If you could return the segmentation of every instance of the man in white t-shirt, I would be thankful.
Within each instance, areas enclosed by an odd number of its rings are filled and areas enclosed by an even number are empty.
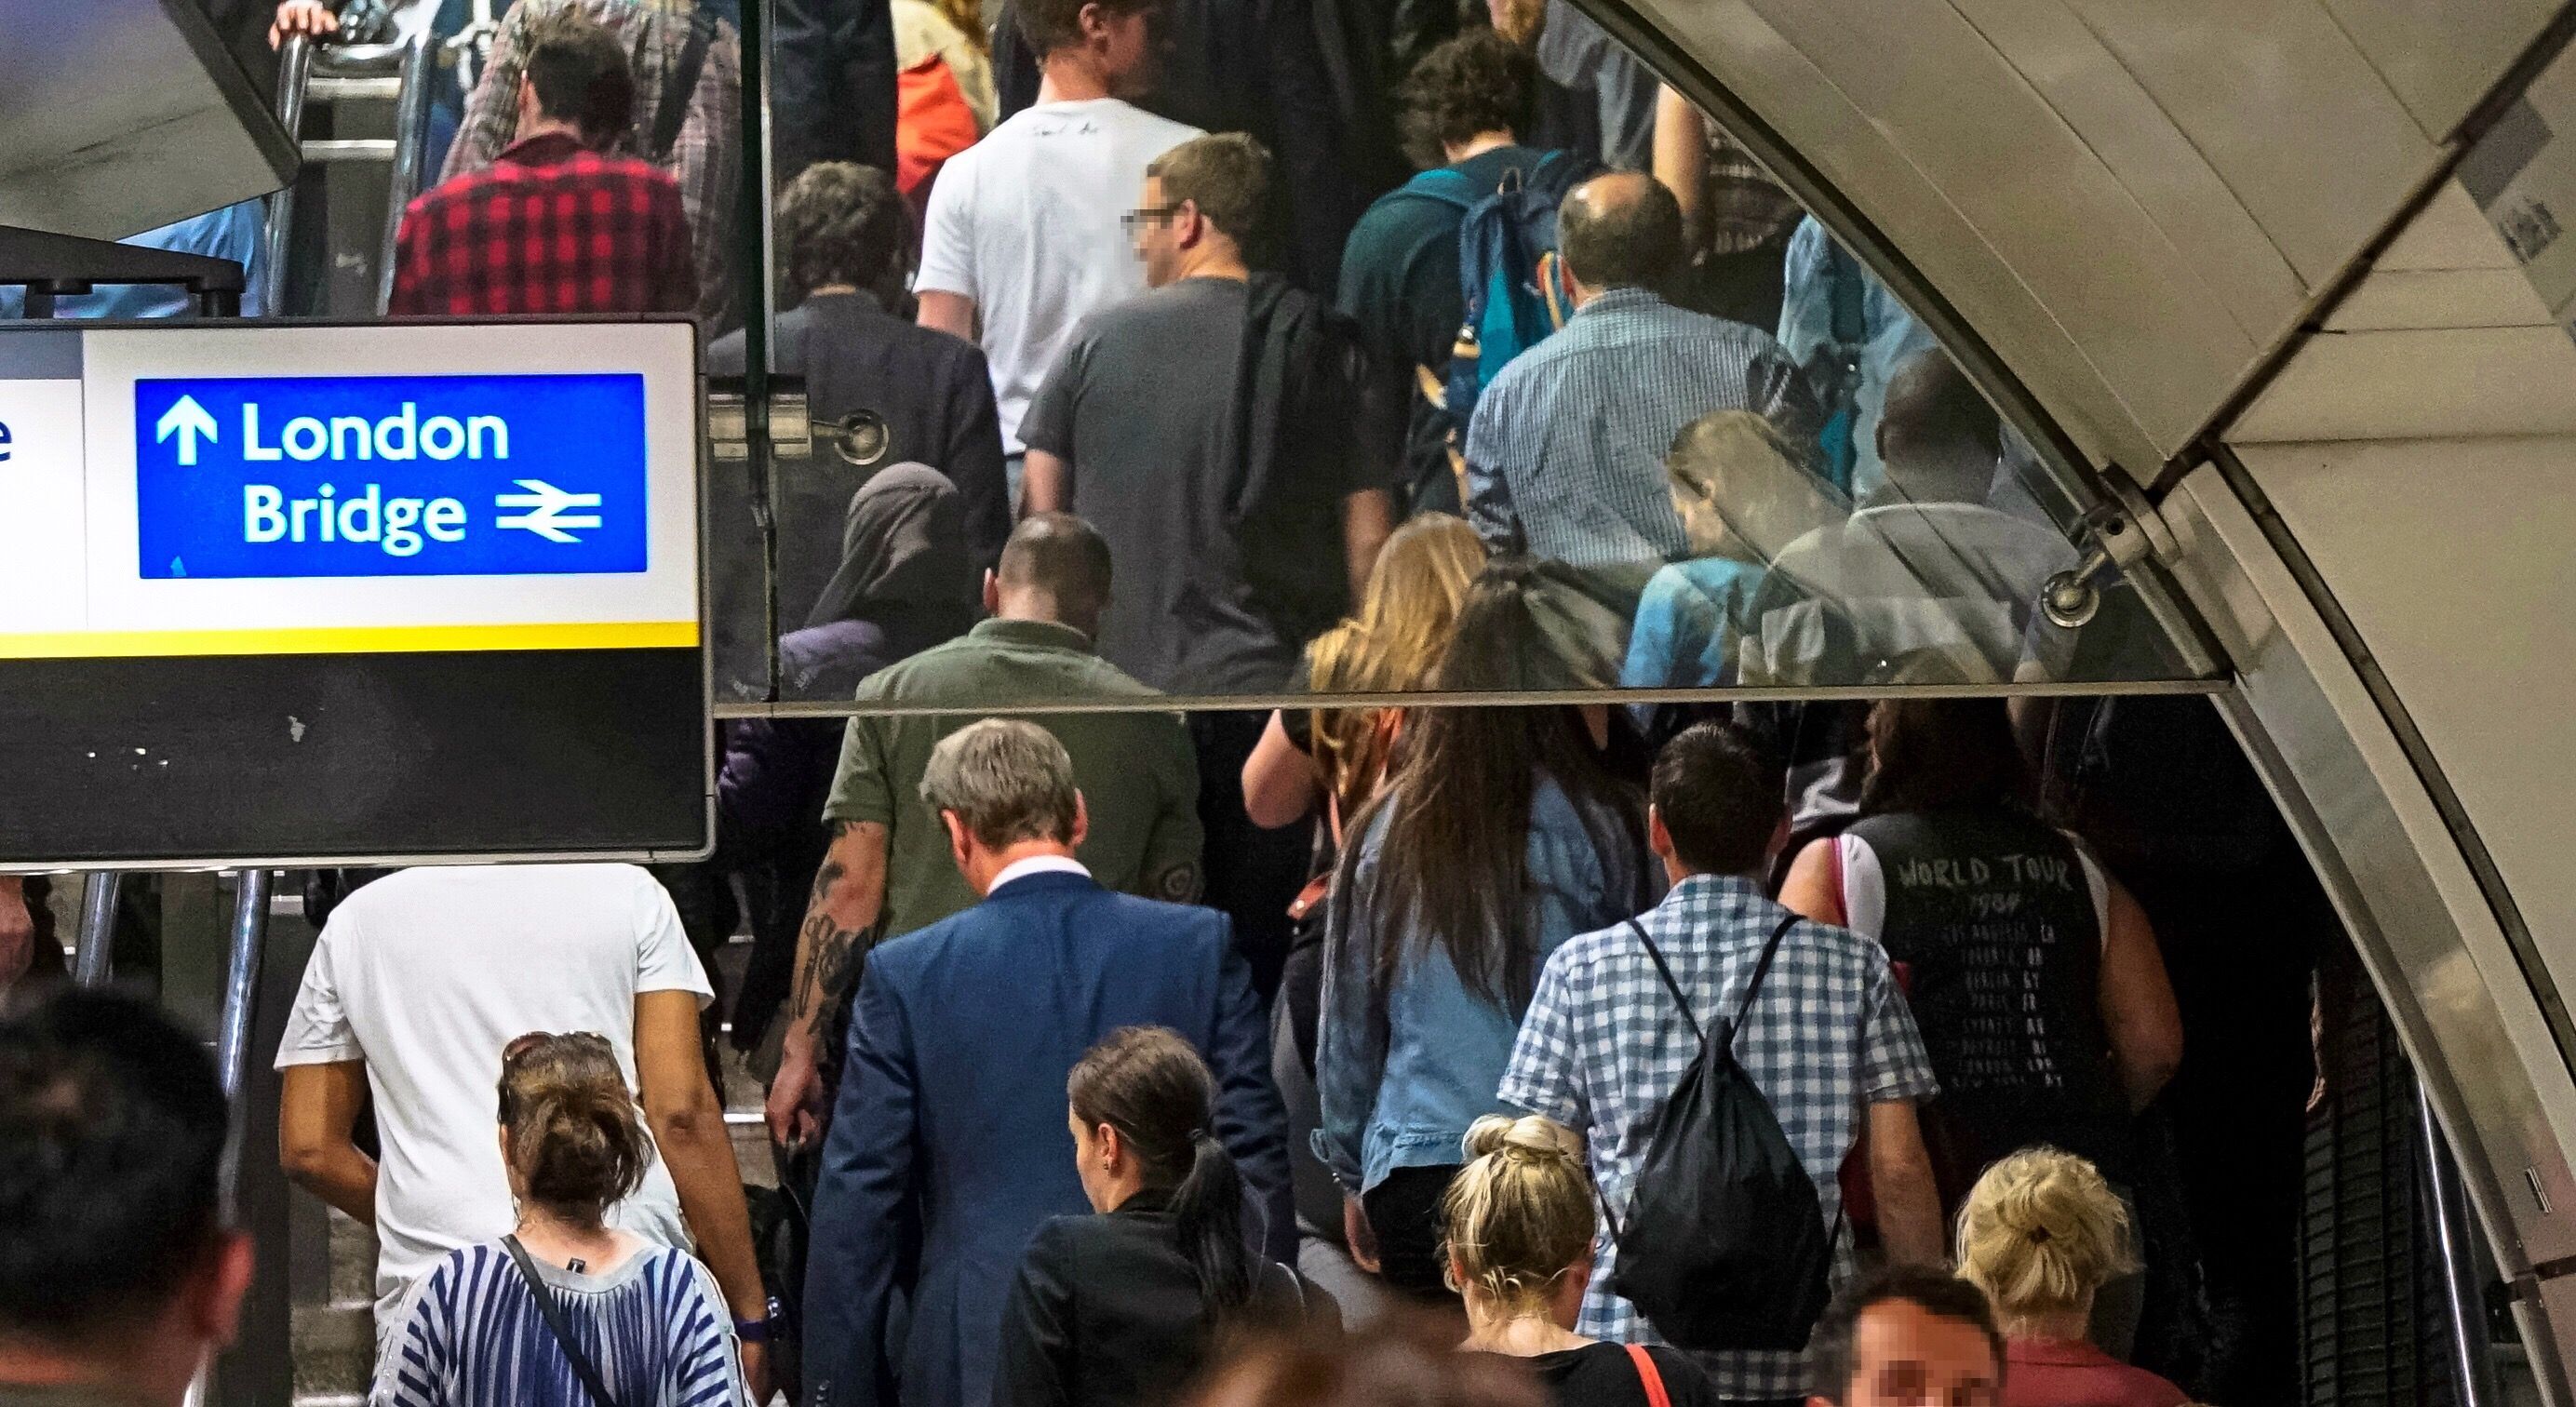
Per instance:
[[[1015,491],[1024,447],[1017,433],[1022,415],[1081,318],[1145,290],[1144,271],[1127,238],[1123,219],[1152,159],[1202,131],[1146,113],[1123,99],[1149,88],[1154,67],[1156,0],[1027,0],[1014,8],[1031,48],[1044,55],[1039,100],[944,165],[928,203],[922,259],[916,279],[920,323],[981,344],[989,363]]]
[[[699,1013],[713,992],[666,893],[644,870],[627,864],[425,867],[390,875],[352,894],[333,911],[313,953],[275,1061],[283,1076],[280,1161],[298,1185],[377,1231],[379,1332],[410,1282],[452,1250],[506,1235],[517,1223],[497,1142],[497,1084],[504,1045],[526,1032],[594,1032],[607,1038],[641,1100],[659,1155],[636,1193],[610,1213],[609,1222],[655,1242],[696,1248],[714,1271],[746,1339],[746,1365],[757,1387],[765,1378],[758,1348],[769,1320],[732,1145],[701,1055]],[[382,1164],[359,1152],[351,1138],[363,1094],[372,1089]]]

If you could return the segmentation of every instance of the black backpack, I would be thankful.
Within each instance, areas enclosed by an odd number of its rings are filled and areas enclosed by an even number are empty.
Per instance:
[[[1834,1233],[1825,1226],[1817,1190],[1762,1092],[1735,1059],[1731,1046],[1796,915],[1771,932],[1733,1019],[1713,1032],[1703,1032],[1660,951],[1639,924],[1630,923],[1700,1043],[1700,1054],[1653,1122],[1625,1225],[1610,1219],[1619,1258],[1610,1287],[1636,1307],[1673,1347],[1697,1351],[1795,1351],[1804,1348],[1826,1304]]]

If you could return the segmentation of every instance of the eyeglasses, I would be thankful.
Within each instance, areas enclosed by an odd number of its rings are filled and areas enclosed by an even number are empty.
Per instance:
[[[1131,236],[1148,224],[1159,226],[1168,222],[1180,212],[1181,205],[1167,205],[1156,207],[1145,207],[1130,210],[1121,215],[1122,228]]]

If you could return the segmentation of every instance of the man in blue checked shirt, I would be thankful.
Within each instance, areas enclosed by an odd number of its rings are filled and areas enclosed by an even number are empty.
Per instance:
[[[1915,1109],[1938,1091],[1922,1041],[1881,948],[1843,929],[1802,921],[1790,930],[1734,1042],[1739,1063],[1759,1087],[1816,1186],[1823,1216],[1838,1233],[1832,1282],[1839,1288],[1853,1273],[1852,1237],[1843,1213],[1839,1171],[1865,1130],[1879,1235],[1890,1258],[1938,1265],[1946,1253],[1939,1204]],[[1499,1091],[1503,1101],[1562,1122],[1581,1135],[1612,1226],[1626,1215],[1654,1118],[1698,1055],[1698,1042],[1635,932],[1625,924],[1569,939],[1546,963]],[[1654,939],[1700,1020],[1736,1008],[1767,938],[1789,912],[1765,896],[1757,880],[1782,835],[1783,777],[1744,735],[1729,725],[1702,723],[1678,735],[1659,755],[1652,776],[1649,840],[1672,883],[1666,898],[1637,921]],[[1810,1379],[1801,1353],[1731,1352],[1699,1355],[1726,1400],[1743,1405],[1802,1402]],[[1634,1307],[1608,1289],[1618,1262],[1610,1226],[1603,1227],[1578,1331],[1604,1341],[1652,1344],[1661,1340]]]

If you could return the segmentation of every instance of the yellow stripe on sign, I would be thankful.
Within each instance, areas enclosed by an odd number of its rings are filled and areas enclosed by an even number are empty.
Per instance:
[[[78,658],[674,648],[695,648],[701,633],[695,621],[441,626],[348,627],[15,634],[0,633],[0,659]]]

